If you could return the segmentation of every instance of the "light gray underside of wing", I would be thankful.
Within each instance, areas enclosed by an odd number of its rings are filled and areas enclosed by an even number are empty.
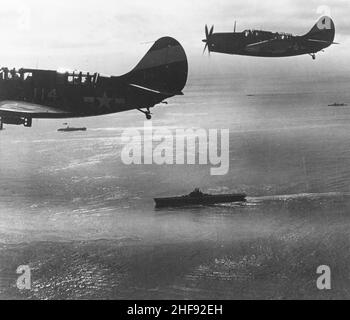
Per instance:
[[[25,102],[9,101],[0,102],[0,116],[3,115],[11,116],[11,115],[15,116],[19,116],[37,118],[60,118],[72,116],[72,114],[66,111],[56,108],[35,104]]]

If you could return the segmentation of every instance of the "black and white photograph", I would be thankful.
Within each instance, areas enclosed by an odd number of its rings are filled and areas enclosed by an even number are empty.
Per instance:
[[[168,315],[191,319],[195,315],[220,316],[225,313],[222,302],[254,300],[349,300],[350,293],[350,0],[147,0],[72,0],[0,0],[0,300],[99,300],[126,301],[127,305],[120,313],[133,319],[158,318]],[[168,307],[152,305],[152,301],[173,301]]]

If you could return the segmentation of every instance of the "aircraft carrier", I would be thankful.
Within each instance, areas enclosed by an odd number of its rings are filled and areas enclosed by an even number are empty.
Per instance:
[[[224,203],[245,202],[247,196],[244,194],[220,194],[214,195],[202,193],[199,189],[196,189],[188,195],[173,197],[159,198],[155,198],[154,200],[156,204],[156,208],[175,207],[179,207],[195,205],[208,205]]]

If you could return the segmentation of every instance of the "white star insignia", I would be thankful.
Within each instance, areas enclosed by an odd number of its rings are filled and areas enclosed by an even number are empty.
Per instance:
[[[114,99],[108,98],[108,97],[105,91],[102,97],[98,97],[96,98],[99,102],[99,108],[101,108],[105,107],[109,109],[111,108],[110,105],[110,101]]]

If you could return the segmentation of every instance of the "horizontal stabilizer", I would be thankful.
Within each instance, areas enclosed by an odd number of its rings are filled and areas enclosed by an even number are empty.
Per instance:
[[[306,39],[306,41],[316,42],[321,43],[330,44],[328,45],[335,44],[340,44],[336,42],[324,41],[326,40],[311,39]]]
[[[164,96],[171,96],[182,95],[184,94],[180,91],[174,92],[168,92],[156,90],[149,88],[144,87],[136,84],[130,84],[130,86],[134,87],[147,92],[158,94]]]

